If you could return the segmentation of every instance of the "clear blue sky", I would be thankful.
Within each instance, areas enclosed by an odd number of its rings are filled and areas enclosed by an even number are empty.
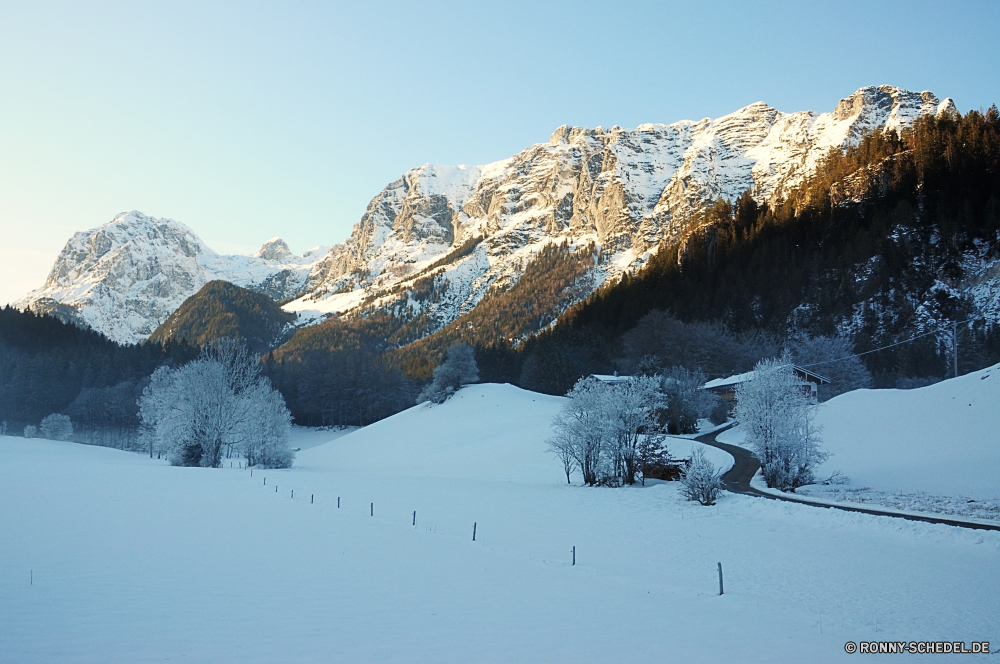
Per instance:
[[[248,253],[273,235],[286,238],[294,252],[343,241],[371,198],[409,168],[428,162],[480,164],[502,159],[548,137],[559,124],[622,126],[719,116],[760,99],[784,111],[828,111],[860,86],[886,83],[952,97],[962,112],[1000,101],[999,2],[738,2],[632,3],[536,2],[276,3],[3,3],[0,23],[0,305],[40,285],[70,233],[95,227],[130,208],[183,221],[219,253]]]

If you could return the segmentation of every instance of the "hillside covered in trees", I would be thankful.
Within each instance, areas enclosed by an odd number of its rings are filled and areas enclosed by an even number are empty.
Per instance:
[[[277,346],[290,335],[289,326],[295,321],[296,315],[284,311],[272,298],[225,281],[216,280],[207,283],[194,295],[190,297],[159,326],[149,337],[149,341],[158,342],[184,340],[191,344],[200,346],[220,338],[242,339],[252,351],[262,353]]]
[[[1000,119],[995,105],[988,112],[916,120],[911,131],[867,134],[856,148],[832,152],[811,179],[775,205],[758,204],[748,191],[735,202],[721,201],[702,213],[694,231],[678,243],[661,247],[645,269],[601,290],[565,314],[551,341],[537,340],[543,346],[584,334],[612,344],[653,310],[667,311],[687,323],[716,321],[737,336],[763,332],[783,340],[806,334],[848,337],[859,354],[941,328],[943,332],[863,357],[880,385],[893,386],[909,378],[943,377],[948,370],[952,322],[958,323],[960,373],[1000,360],[995,305],[975,288],[996,271],[1000,256]]]

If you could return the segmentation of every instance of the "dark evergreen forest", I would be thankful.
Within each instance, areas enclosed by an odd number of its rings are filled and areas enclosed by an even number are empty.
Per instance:
[[[127,447],[138,426],[138,410],[135,402],[155,368],[162,364],[181,365],[197,356],[198,348],[182,342],[151,343],[122,346],[91,330],[82,329],[48,316],[18,311],[8,306],[0,311],[0,423],[7,422],[8,432],[20,434],[26,424],[37,425],[42,418],[53,413],[69,414],[77,430],[76,440]]]

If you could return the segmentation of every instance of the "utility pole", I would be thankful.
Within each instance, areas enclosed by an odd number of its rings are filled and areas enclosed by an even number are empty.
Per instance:
[[[953,320],[953,359],[954,377],[958,378],[958,349],[957,326],[957,322]]]

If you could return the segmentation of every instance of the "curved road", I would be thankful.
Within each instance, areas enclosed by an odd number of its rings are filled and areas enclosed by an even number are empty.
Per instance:
[[[940,517],[906,514],[876,509],[824,503],[790,495],[777,495],[760,491],[750,486],[750,481],[761,467],[758,459],[747,449],[717,441],[716,436],[735,425],[734,423],[715,431],[696,437],[696,441],[721,449],[734,457],[734,466],[721,477],[723,488],[731,492],[825,508],[883,516],[974,529],[1000,531],[1000,525],[978,523]]]

